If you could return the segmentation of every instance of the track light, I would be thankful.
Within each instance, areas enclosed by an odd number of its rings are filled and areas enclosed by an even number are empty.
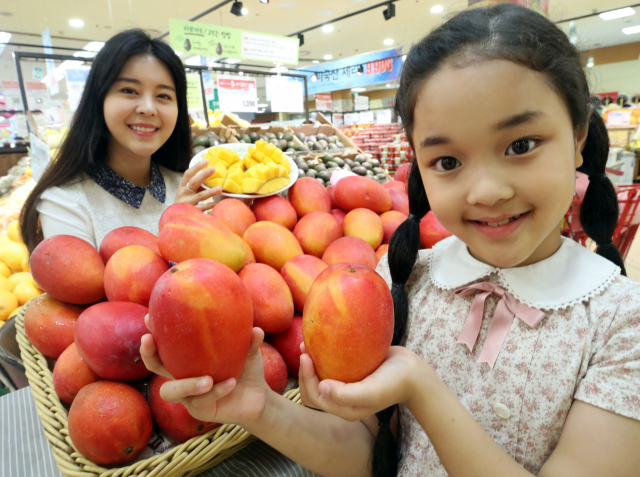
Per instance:
[[[243,7],[243,3],[239,1],[236,0],[232,5],[231,10],[232,15],[241,16],[243,15],[242,11]]]
[[[388,20],[394,17],[395,17],[395,5],[391,2],[389,2],[387,7],[388,8],[383,11],[383,15],[385,20]]]
[[[267,4],[269,3],[269,0],[260,0],[260,3]]]
[[[299,40],[299,45],[300,47],[304,45],[304,35],[302,34],[298,34],[297,36]]]

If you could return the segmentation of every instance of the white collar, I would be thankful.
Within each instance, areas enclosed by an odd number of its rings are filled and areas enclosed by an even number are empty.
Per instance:
[[[497,268],[479,261],[471,256],[465,243],[453,236],[441,241],[433,247],[430,256],[430,279],[440,289],[451,290],[463,287],[475,281],[495,273],[499,275],[503,286],[520,302],[540,309],[549,310],[561,309],[585,301],[602,292],[620,273],[620,268],[608,260],[592,252],[570,239],[563,237],[563,243],[556,253],[546,259],[531,265],[512,268]]]

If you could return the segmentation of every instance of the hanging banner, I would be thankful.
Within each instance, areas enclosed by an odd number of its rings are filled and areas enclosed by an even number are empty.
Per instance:
[[[315,94],[316,108],[317,111],[332,111],[333,107],[332,102],[332,94]]]
[[[88,76],[89,72],[89,69],[68,69],[65,71],[67,86],[67,92],[70,111],[75,111],[79,105]]]
[[[295,78],[279,77],[275,76],[270,83],[271,112],[304,112],[304,104],[303,100],[304,96],[303,87],[303,83]]]
[[[51,95],[55,95],[59,93],[59,86],[55,78],[55,68],[56,70],[55,61],[52,59],[45,60],[47,72],[47,74],[49,77],[49,91]],[[51,34],[48,27],[42,34],[42,40],[45,54],[53,54]]]
[[[376,83],[391,82],[398,79],[402,66],[402,47],[364,54],[309,67],[305,66],[303,71],[298,72],[308,76],[308,94],[314,94],[365,86]]]
[[[240,78],[233,76],[228,76],[218,75],[218,90],[220,110],[232,112],[258,112],[258,106],[256,80],[252,78]]]
[[[176,51],[206,56],[281,63],[298,65],[299,39],[251,32],[230,28],[175,19],[170,19],[170,45]]]

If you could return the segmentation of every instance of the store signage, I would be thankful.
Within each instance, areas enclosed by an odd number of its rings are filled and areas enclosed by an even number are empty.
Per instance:
[[[303,97],[304,99],[303,82],[296,78],[277,76],[271,78],[269,85],[270,89],[271,112],[304,112],[304,106]]]
[[[360,123],[360,113],[348,113],[344,114],[344,125],[350,126],[351,125],[356,125]]]
[[[55,95],[59,93],[59,86],[55,78],[55,70],[56,68],[54,59],[47,59],[45,61],[47,72],[49,79],[49,88],[50,94]],[[48,27],[42,34],[42,40],[45,54],[53,54],[51,34]]]
[[[171,19],[170,24],[170,45],[176,51],[198,55],[226,58],[280,63],[285,64],[298,64],[299,39],[251,32],[214,25]]]
[[[44,111],[51,108],[51,100],[45,84],[41,82],[25,82],[28,105],[30,110],[37,110]]]
[[[369,111],[365,112],[361,112],[359,115],[359,123],[362,124],[374,124],[374,112],[372,111]]]
[[[187,108],[190,110],[196,109],[201,110],[203,109],[202,92],[200,82],[200,78],[198,73],[186,73],[187,85]]]
[[[11,110],[23,110],[21,95],[18,81],[2,81],[5,99],[5,105],[6,109]]]
[[[391,124],[392,122],[392,111],[387,109],[388,110],[383,110],[377,111],[376,116],[376,124],[381,125],[387,124]]]
[[[66,77],[68,101],[70,110],[75,111],[79,105],[87,79],[89,73],[89,69],[67,69],[65,73]]]
[[[536,10],[545,14],[545,16],[548,12],[549,0],[468,0],[468,5],[470,6],[477,5],[482,6],[486,6],[493,5],[497,3],[510,3],[522,6]]]
[[[402,65],[402,47],[381,51],[368,53],[318,65],[304,68],[300,73],[307,75],[308,81],[308,93],[313,94],[365,86],[376,83],[396,81],[399,77]]]
[[[354,110],[357,111],[364,111],[369,109],[369,97],[367,96],[362,95],[358,95],[354,97]]]
[[[333,108],[332,103],[332,94],[315,94],[315,105],[317,111],[332,111]]]
[[[607,119],[607,126],[609,127],[631,126],[632,110],[628,109],[626,110],[621,110],[617,111],[613,110],[609,111]]]
[[[235,76],[228,76],[218,75],[218,92],[219,96],[220,110],[234,112],[258,112],[258,106],[256,80],[251,78],[244,78],[240,79]]]

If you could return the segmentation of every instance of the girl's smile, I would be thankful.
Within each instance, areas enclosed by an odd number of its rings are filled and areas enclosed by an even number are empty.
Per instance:
[[[561,245],[560,224],[573,199],[576,167],[582,164],[581,153],[587,131],[576,133],[563,100],[541,73],[505,60],[470,60],[463,63],[452,61],[446,63],[423,83],[415,109],[415,124],[412,136],[416,149],[416,157],[431,209],[445,228],[465,242],[474,257],[493,266],[506,268],[534,263],[552,255]]]
[[[130,124],[129,127],[133,132],[135,134],[142,137],[153,137],[160,128],[149,124],[143,123],[137,123],[135,124]]]

